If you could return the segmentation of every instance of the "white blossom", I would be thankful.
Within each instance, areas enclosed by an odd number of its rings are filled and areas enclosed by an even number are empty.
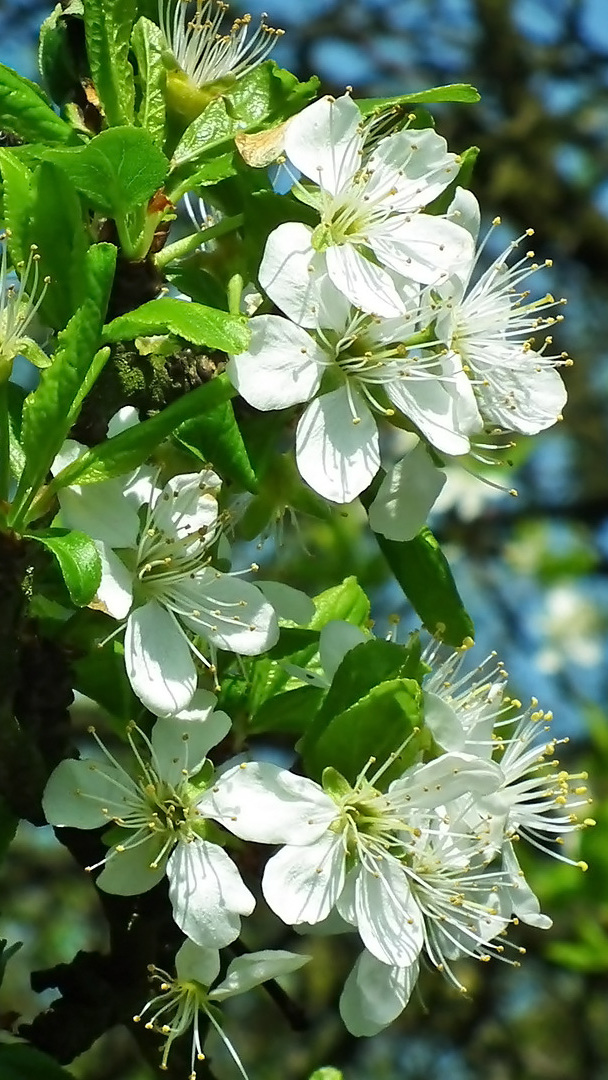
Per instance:
[[[197,1063],[205,1060],[200,1030],[200,1021],[209,1022],[223,1042],[242,1076],[247,1080],[247,1074],[236,1050],[224,1032],[217,1006],[227,999],[245,992],[267,981],[292,973],[304,965],[311,957],[281,950],[267,950],[251,953],[237,957],[230,962],[224,980],[213,986],[220,972],[220,958],[217,949],[203,948],[188,940],[180,948],[175,957],[175,977],[153,965],[149,968],[152,981],[159,982],[160,990],[133,1019],[138,1023],[147,1015],[146,1028],[157,1032],[165,1038],[160,1068],[166,1069],[173,1042],[189,1032],[191,1037],[191,1072],[188,1080],[197,1080]]]
[[[275,612],[256,586],[231,573],[222,573],[213,567],[211,551],[222,530],[217,498],[222,481],[209,469],[197,474],[181,474],[170,479],[162,489],[146,475],[63,490],[61,515],[71,528],[81,528],[95,539],[102,559],[102,578],[97,597],[98,604],[114,618],[125,621],[125,660],[127,673],[136,694],[149,709],[158,715],[172,714],[187,706],[198,684],[195,658],[212,667],[195,642],[197,638],[208,644],[213,659],[216,648],[254,656],[273,646],[279,634]],[[123,496],[121,512],[120,482]],[[66,513],[66,499],[71,501]]]
[[[278,916],[291,925],[316,924],[326,919],[335,907],[346,921],[356,925],[366,947],[382,962],[404,966],[415,961],[423,942],[423,925],[419,907],[414,902],[404,858],[408,848],[411,810],[443,804],[465,794],[495,791],[500,775],[496,766],[469,755],[445,754],[436,760],[409,768],[383,793],[375,786],[394,757],[368,778],[371,761],[352,786],[332,768],[324,771],[324,787],[266,763],[243,763],[223,775],[221,791],[212,794],[216,820],[229,822],[229,829],[243,839],[285,845],[268,861],[262,883],[265,899]]]
[[[506,430],[530,435],[549,427],[560,419],[567,393],[556,367],[572,364],[566,354],[552,355],[547,351],[553,342],[549,335],[539,349],[534,347],[535,333],[560,321],[563,316],[543,314],[562,303],[549,294],[537,300],[528,300],[529,292],[521,288],[523,282],[541,267],[534,261],[534,252],[528,251],[510,266],[508,259],[534,231],[529,229],[524,235],[511,243],[476,281],[471,282],[479,254],[464,252],[461,264],[447,282],[439,284],[430,291],[429,308],[435,317],[437,334],[458,355],[474,384],[480,410],[487,424]],[[450,213],[476,238],[479,226],[479,207],[471,192],[459,188]],[[543,265],[551,266],[548,259]]]
[[[266,24],[263,16],[256,31],[248,37],[252,17],[248,14],[235,19],[227,33],[221,24],[230,6],[220,0],[196,0],[196,12],[191,19],[188,14],[188,0],[159,0],[159,22],[169,50],[179,68],[200,89],[223,81],[227,85],[251,72],[269,55],[283,31],[274,29]]]
[[[291,300],[295,309],[307,283],[300,266],[307,268],[318,252],[333,284],[356,307],[387,318],[404,313],[405,305],[388,270],[416,282],[430,284],[444,279],[473,246],[467,231],[444,217],[421,213],[447,186],[458,172],[457,158],[447,150],[445,141],[431,129],[400,131],[377,141],[370,154],[365,147],[369,127],[348,94],[337,99],[323,97],[292,118],[285,132],[285,152],[290,163],[319,190],[297,184],[293,192],[318,210],[321,220],[315,229],[292,222],[283,223],[270,235],[260,269],[260,285],[271,294],[273,281],[297,277],[300,283]],[[298,320],[298,314],[290,310],[286,313]]]
[[[209,822],[216,817],[209,799],[210,786],[220,792],[224,781],[215,775],[212,763],[206,759],[209,751],[227,735],[232,724],[226,713],[214,711],[215,695],[201,690],[195,694],[190,708],[173,717],[158,718],[149,739],[134,723],[128,727],[127,739],[134,758],[133,766],[126,770],[95,735],[102,757],[63,760],[52,773],[44,792],[43,808],[50,825],[89,829],[111,824],[118,829],[118,836],[99,865],[104,867],[96,882],[103,891],[129,896],[150,890],[166,873],[175,921],[182,931],[196,943],[207,948],[220,948],[234,940],[240,932],[240,915],[250,915],[256,902],[242,881],[238,869],[217,841],[217,829],[209,839]]]
[[[241,395],[255,407],[266,412],[308,402],[296,429],[296,458],[299,471],[308,484],[325,498],[340,503],[350,502],[368,486],[380,467],[379,433],[375,416],[407,418],[436,449],[452,455],[469,451],[469,433],[482,427],[470,383],[454,354],[446,358],[415,339],[418,318],[417,289],[410,290],[408,311],[398,318],[382,319],[352,308],[335,290],[326,273],[314,271],[307,303],[316,310],[314,327],[305,326],[310,320],[302,316],[300,323],[275,315],[259,315],[250,321],[252,336],[248,350],[230,358],[227,372]],[[267,286],[271,299],[290,308],[283,287],[275,289],[275,282]]]

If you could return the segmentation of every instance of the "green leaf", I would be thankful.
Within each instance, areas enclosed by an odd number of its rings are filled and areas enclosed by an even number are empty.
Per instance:
[[[333,766],[352,784],[370,759],[374,759],[374,771],[390,760],[421,724],[421,687],[412,679],[397,678],[377,685],[348,709],[332,718],[314,741],[305,736],[301,750],[307,773],[319,781],[326,766]],[[399,754],[383,773],[381,787],[385,788],[389,781],[401,773],[412,757],[414,750],[406,748],[403,755]]]
[[[102,568],[100,556],[93,540],[84,533],[58,528],[51,528],[26,534],[31,539],[40,543],[52,553],[57,561],[72,601],[77,607],[85,607],[94,597],[100,584]]]
[[[65,5],[58,3],[52,12],[44,21],[40,31],[38,55],[38,66],[44,84],[54,101],[63,105],[68,101],[79,80],[70,48],[68,31],[64,16],[70,12],[64,10]]]
[[[175,438],[201,461],[212,465],[224,478],[233,482],[248,491],[255,492],[257,488],[256,477],[249,460],[231,402],[227,401],[212,411],[188,421],[175,432]]]
[[[153,22],[142,15],[134,26],[132,44],[138,66],[137,78],[141,89],[141,99],[137,113],[137,121],[140,126],[146,129],[155,144],[162,148],[165,134],[165,116],[166,112],[164,92],[166,71],[163,61],[163,52],[166,47],[161,29]]]
[[[332,1067],[323,1067],[318,1069],[310,1076],[309,1080],[343,1080],[343,1073],[339,1070]]]
[[[86,484],[98,482],[127,473],[144,462],[161,442],[172,434],[182,423],[201,413],[212,410],[235,395],[235,391],[226,376],[221,375],[210,382],[186,394],[169,405],[162,412],[92,448],[56,476],[51,485],[54,491],[73,483]]]
[[[317,610],[309,625],[310,629],[319,630],[329,622],[335,620],[343,620],[365,629],[368,626],[370,612],[370,601],[354,576],[346,578],[340,585],[332,587],[313,598]]]
[[[23,944],[22,942],[16,942],[9,946],[8,945],[7,939],[0,939],[0,986],[4,979],[7,965],[10,960],[19,950]]]
[[[36,244],[40,258],[39,266],[42,277],[50,278],[42,306],[43,319],[55,329],[63,329],[83,299],[86,280],[85,258],[89,243],[78,194],[67,174],[51,162],[43,162],[34,176],[32,198],[30,234],[32,242]]]
[[[117,250],[111,244],[98,244],[90,248],[86,257],[85,301],[58,337],[58,344],[51,366],[42,372],[40,383],[36,390],[27,397],[23,407],[22,442],[26,463],[13,507],[12,522],[16,521],[28,501],[46,477],[52,462],[77,416],[80,402],[79,394],[95,358],[113,279]]]
[[[8,245],[10,254],[14,264],[27,261],[30,243],[30,232],[29,228],[32,197],[32,173],[25,163],[11,150],[0,149],[0,167],[3,183],[3,224],[8,234]]]
[[[71,1074],[59,1066],[53,1059],[29,1046],[24,1044],[12,1044],[8,1045],[0,1045],[0,1080],[56,1080],[72,1080]]]
[[[371,98],[357,99],[356,103],[364,116],[374,112],[380,112],[396,106],[406,106],[410,104],[430,104],[446,102],[467,103],[477,103],[480,99],[480,94],[474,87],[468,84],[452,84],[447,86],[437,87],[389,98]]]
[[[52,109],[37,86],[4,65],[0,63],[0,129],[18,135],[28,142],[63,143],[69,140],[73,130]]]
[[[108,618],[100,612],[89,609],[80,609],[64,624],[61,635],[62,645],[69,649],[73,662],[74,688],[97,703],[113,718],[118,722],[117,730],[124,733],[125,725],[140,714],[142,707],[132,690],[126,673],[123,643],[114,637],[101,646],[108,633]]]
[[[302,686],[275,695],[264,701],[252,718],[248,728],[250,734],[259,734],[271,731],[298,735],[302,735],[311,723],[325,694],[324,688],[315,686]]]
[[[25,398],[25,390],[10,381],[7,385],[8,407],[9,441],[9,455],[11,474],[15,479],[19,479],[25,465],[25,455],[21,446],[22,411]]]
[[[227,353],[238,353],[247,349],[250,339],[250,331],[246,317],[230,315],[226,312],[192,302],[167,297],[151,301],[132,311],[115,319],[104,328],[103,336],[104,342],[116,342],[154,334],[173,333],[196,345],[217,349]]]
[[[134,100],[135,96],[133,70],[128,59],[132,27],[136,16],[136,0],[84,0],[84,18],[87,53],[94,83],[110,127],[132,123],[134,116]]]
[[[451,570],[438,542],[430,530],[425,527],[413,540],[404,542],[391,541],[375,533],[378,544],[398,582],[428,631],[452,647],[460,647],[466,639],[474,637],[474,627],[458,592]]]
[[[122,216],[146,206],[152,196],[163,184],[168,168],[168,161],[144,128],[117,127],[102,132],[83,147],[47,151],[46,157],[67,172],[76,188],[87,200],[90,206],[101,213],[111,217]]]

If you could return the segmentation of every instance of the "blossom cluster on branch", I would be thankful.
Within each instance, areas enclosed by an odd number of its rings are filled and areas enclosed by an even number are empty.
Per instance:
[[[426,109],[436,101],[475,102],[474,88],[460,85],[378,100],[318,96],[318,79],[301,82],[267,58],[281,33],[244,15],[225,31],[220,0],[161,0],[155,22],[148,3],[77,0],[47,18],[41,33],[41,74],[51,100],[9,69],[0,67],[0,122],[17,144],[0,149],[3,236],[0,275],[0,528],[7,553],[3,714],[13,718],[0,741],[8,766],[0,776],[10,829],[19,817],[48,822],[72,851],[74,830],[93,830],[92,859],[81,861],[102,894],[152,897],[150,909],[176,923],[171,962],[150,936],[145,971],[134,957],[131,980],[142,1000],[138,1015],[118,1015],[160,1034],[160,1070],[170,1068],[175,1040],[190,1039],[190,1080],[196,1079],[209,1030],[220,1036],[241,1075],[248,1076],[218,1008],[225,999],[295,972],[311,960],[304,948],[249,950],[240,939],[260,902],[299,934],[350,935],[359,955],[340,995],[341,1020],[354,1036],[373,1036],[395,1020],[409,1002],[423,962],[463,992],[460,959],[519,961],[516,925],[551,926],[519,864],[526,844],[580,867],[573,834],[588,822],[585,778],[558,762],[550,715],[507,694],[505,671],[492,655],[472,672],[467,665],[474,630],[440,546],[426,524],[453,458],[469,469],[499,454],[517,434],[533,435],[560,420],[567,394],[558,368],[571,363],[547,334],[563,301],[527,289],[539,269],[525,233],[488,260],[500,221],[479,241],[481,209],[468,187],[476,151],[450,152]],[[372,633],[371,601],[345,565],[345,578],[312,598],[273,577],[273,543],[304,515],[329,521],[359,498],[364,519],[422,626],[404,642]],[[44,735],[20,713],[19,649],[32,632],[64,649],[66,683],[95,702],[100,715],[87,747],[49,702]],[[15,746],[27,745],[36,778],[26,810],[9,776]],[[76,64],[67,28],[81,22],[87,54]],[[261,551],[262,570],[242,555],[251,540]],[[250,845],[266,845],[264,864],[248,855]],[[26,359],[26,381],[13,363]]]

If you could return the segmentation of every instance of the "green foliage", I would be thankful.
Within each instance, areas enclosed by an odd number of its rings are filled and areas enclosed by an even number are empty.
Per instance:
[[[461,104],[478,102],[480,98],[479,92],[472,86],[468,84],[453,84],[445,86],[441,86],[388,98],[366,98],[356,99],[356,103],[364,115],[387,110],[396,106],[406,106],[410,104],[434,104],[446,102],[457,102]]]
[[[10,150],[0,149],[0,168],[2,173],[3,189],[2,213],[4,226],[8,231],[8,245],[12,260],[15,265],[27,261],[31,235],[29,226],[30,220],[32,174],[26,164]]]
[[[4,65],[0,64],[0,129],[13,133],[30,142],[66,143],[71,137],[71,127],[55,113],[37,86]]]
[[[234,412],[231,402],[227,401],[211,411],[195,417],[180,426],[175,433],[175,439],[203,463],[210,464],[224,477],[247,491],[256,492],[257,482]]]
[[[143,15],[134,26],[132,43],[138,66],[137,80],[140,90],[140,100],[136,115],[137,123],[146,130],[155,144],[162,148],[165,135],[165,118],[166,110],[164,93],[165,83],[165,69],[162,57],[164,44],[162,33],[157,25]]]
[[[98,244],[90,248],[86,257],[86,299],[58,337],[58,344],[51,366],[42,373],[39,387],[27,397],[23,407],[22,424],[22,445],[26,460],[13,507],[12,520],[17,521],[27,508],[47,473],[66,436],[77,417],[81,403],[81,391],[96,354],[113,278],[117,250],[108,244]]]
[[[40,273],[50,279],[42,307],[43,318],[55,329],[63,329],[79,305],[85,298],[84,289],[86,285],[86,254],[89,242],[83,219],[81,204],[76,190],[68,175],[51,162],[43,162],[33,176],[29,231],[32,243],[36,243],[40,259]]]
[[[133,124],[135,92],[133,70],[128,59],[132,27],[136,16],[136,0],[84,0],[84,18],[87,52],[92,76],[109,126]]]
[[[173,333],[196,345],[202,345],[228,353],[239,353],[247,348],[250,338],[250,331],[245,318],[192,302],[164,297],[146,304],[113,320],[104,329],[103,337],[105,342],[116,342],[154,334]]]
[[[332,1067],[325,1067],[318,1069],[310,1076],[309,1080],[343,1080],[343,1073],[339,1070]]]
[[[56,476],[52,486],[54,490],[73,484],[91,484],[125,474],[143,463],[161,442],[168,437],[183,423],[200,413],[212,410],[234,395],[234,390],[225,377],[221,376],[176,400],[160,413],[90,449]]]
[[[9,1045],[0,1045],[0,1077],[4,1080],[34,1080],[69,1080],[70,1074],[54,1062],[52,1058],[31,1047],[24,1044],[11,1044]]]
[[[93,540],[83,533],[60,528],[49,528],[25,535],[43,545],[56,559],[69,592],[72,603],[78,607],[86,606],[93,599],[101,581],[101,560]]]
[[[474,634],[473,624],[460,598],[451,570],[438,542],[429,529],[425,526],[413,540],[404,542],[391,541],[376,533],[376,538],[379,546],[398,582],[428,631],[449,645],[459,648],[467,638],[472,638]]]

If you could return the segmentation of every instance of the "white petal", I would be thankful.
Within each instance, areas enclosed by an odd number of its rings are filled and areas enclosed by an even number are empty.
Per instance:
[[[108,424],[107,437],[111,438],[135,426],[139,423],[139,417],[138,410],[131,406],[124,406],[113,415]]]
[[[75,760],[65,759],[53,770],[45,788],[42,803],[46,819],[52,825],[87,829],[109,824],[113,819],[121,817],[130,806],[137,801],[137,790],[127,774],[107,762],[90,759]],[[126,786],[132,789],[131,800],[122,789]]]
[[[231,720],[223,711],[212,712],[204,721],[178,719],[173,717],[160,718],[154,726],[151,737],[152,748],[160,777],[169,784],[177,785],[184,777],[185,773],[193,777],[200,769],[211,748],[219,743],[228,733],[231,727]]]
[[[129,840],[125,841],[125,850],[118,852],[114,848],[96,882],[97,887],[108,893],[127,896],[134,895],[148,891],[163,879],[165,872],[165,858],[157,865],[153,865],[163,844],[163,839],[150,835],[138,846],[128,847]]]
[[[83,532],[94,539],[103,541],[112,548],[132,548],[136,546],[140,525],[136,509],[125,500],[123,486],[118,481],[110,480],[96,484],[67,487],[57,492],[60,505],[60,521],[67,528]]]
[[[433,215],[417,214],[407,221],[402,215],[391,218],[376,229],[370,235],[370,244],[380,263],[402,275],[424,284],[432,284],[447,276],[464,263],[469,263],[474,245],[470,232],[453,222]]]
[[[465,732],[455,710],[439,695],[423,690],[424,714],[424,724],[431,732],[435,740],[441,748],[451,751],[459,751],[463,749],[465,742]]]
[[[205,794],[198,805],[202,813],[213,818],[243,840],[274,844],[306,845],[318,840],[337,816],[336,805],[318,784],[269,763],[253,761],[241,763],[222,774]]]
[[[80,457],[87,451],[88,447],[74,440],[66,439],[51,464],[50,471],[53,476],[57,476],[61,471]]]
[[[412,376],[386,382],[386,391],[393,404],[406,416],[413,421],[428,441],[442,453],[456,456],[467,453],[470,448],[468,436],[460,428],[459,398],[454,387],[451,383],[444,384],[440,378],[419,378]]]
[[[406,308],[391,276],[383,268],[364,256],[352,243],[330,246],[325,253],[328,276],[336,289],[346,297],[352,305],[372,314],[389,318],[404,314]]]
[[[502,849],[503,858],[503,869],[512,879],[511,893],[513,914],[526,924],[541,929],[549,929],[552,925],[552,920],[541,912],[539,900],[525,879],[514,851],[512,843],[506,841]]]
[[[195,980],[205,987],[212,985],[219,973],[221,964],[219,950],[212,948],[203,948],[187,938],[178,951],[175,958],[175,966],[177,977],[181,980]]]
[[[287,156],[300,172],[329,192],[335,194],[348,184],[361,165],[360,151],[363,145],[363,138],[360,130],[361,114],[355,102],[347,94],[335,99],[324,97],[305,108],[290,121],[285,134],[285,151]]]
[[[454,178],[459,170],[455,155],[447,151],[447,142],[432,129],[428,128],[414,131],[402,131],[382,139],[370,157],[368,167],[371,177],[366,186],[366,194],[371,198],[382,197],[382,204],[395,211],[404,213],[421,209],[439,196]]]
[[[208,567],[198,573],[181,591],[186,601],[191,602],[191,615],[182,615],[182,621],[196,633],[202,636],[217,648],[245,655],[257,655],[272,647],[278,639],[279,631],[277,619],[274,610],[257,587],[249,582],[220,572]]]
[[[355,881],[355,910],[358,930],[367,949],[383,963],[404,967],[411,965],[418,956],[423,944],[423,921],[421,913],[411,893],[405,872],[397,861],[388,856],[377,862],[377,874],[360,868]]]
[[[311,243],[312,229],[303,223],[285,222],[279,226],[269,235],[259,271],[260,283],[268,295],[286,316],[301,327],[334,326],[348,318],[349,305],[328,278],[326,260],[323,254],[315,252]]]
[[[454,197],[447,211],[447,217],[467,230],[476,242],[478,237],[481,223],[481,214],[478,200],[470,190],[458,186],[455,191]],[[471,275],[469,270],[465,283]]]
[[[203,840],[195,840],[188,843],[178,843],[167,864],[167,876],[169,880],[169,894],[176,923],[193,942],[206,948],[222,948],[237,938],[240,932],[240,915],[250,915],[254,908],[255,900],[244,884],[236,866],[221,847]]]
[[[502,773],[497,763],[468,754],[453,752],[447,753],[424,765],[417,765],[407,770],[404,775],[389,786],[389,795],[391,800],[402,798],[414,807],[431,809],[467,794],[484,795],[496,792],[502,782]]]
[[[132,612],[128,619],[124,643],[126,671],[134,692],[148,709],[158,716],[172,715],[188,706],[196,688],[196,670],[185,634],[180,631],[171,615],[155,600],[148,603]]]
[[[333,620],[325,625],[321,630],[319,642],[319,655],[322,668],[330,683],[346,654],[358,645],[370,640],[369,634],[365,634],[359,627],[341,620]]]
[[[183,539],[190,535],[194,537],[198,530],[206,530],[214,527],[218,514],[218,504],[214,493],[218,490],[221,483],[215,473],[210,470],[205,470],[200,473],[176,475],[167,482],[155,503],[152,521],[153,526],[170,538]]]
[[[529,435],[534,434],[551,426],[559,419],[567,399],[567,392],[559,373],[553,368],[535,366],[533,351],[523,354],[520,349],[506,347],[501,350],[497,349],[492,357],[492,366],[478,364],[475,374],[483,378],[488,373],[488,384],[483,383],[477,387],[481,412],[486,420],[507,430]]]
[[[337,503],[350,502],[370,484],[380,465],[379,443],[376,422],[368,406],[355,389],[351,395],[354,409],[359,423],[355,424],[346,389],[342,387],[323,395],[310,403],[299,421],[296,434],[296,454],[299,471],[307,483],[322,496]]]
[[[275,315],[260,315],[250,321],[251,342],[248,350],[231,358],[227,366],[227,373],[232,383],[247,402],[262,411],[285,408],[310,399],[318,390],[328,357],[311,336],[293,322]]]
[[[101,581],[96,594],[96,600],[109,615],[118,620],[124,619],[132,606],[133,574],[113,551],[109,546],[98,540],[96,546],[100,557],[102,569]]]
[[[303,592],[281,582],[275,581],[258,581],[257,586],[271,604],[281,621],[293,623],[300,626],[307,626],[314,616],[316,609],[312,599]]]
[[[306,847],[286,846],[270,859],[265,869],[262,881],[263,894],[270,908],[286,923],[293,925],[303,922],[314,924],[326,918],[334,906],[343,888],[345,873],[345,854],[342,835],[327,831],[318,841]]]
[[[216,695],[207,690],[197,689],[188,706],[174,715],[174,719],[192,722],[203,722],[208,719],[215,708],[217,701]]]
[[[264,950],[237,957],[232,960],[228,967],[225,979],[208,996],[215,1000],[222,1000],[245,992],[271,979],[276,979],[295,971],[307,963],[311,957],[282,950]]]
[[[369,522],[373,531],[395,541],[407,541],[413,539],[426,522],[429,513],[445,484],[446,476],[432,461],[423,443],[419,443],[417,447],[388,470],[369,509]]]
[[[390,966],[382,963],[367,951],[363,951],[346,981],[340,1000],[340,1014],[348,1031],[356,1036],[373,1036],[393,1022],[406,1006],[417,981],[419,970],[418,960],[405,967]]]

